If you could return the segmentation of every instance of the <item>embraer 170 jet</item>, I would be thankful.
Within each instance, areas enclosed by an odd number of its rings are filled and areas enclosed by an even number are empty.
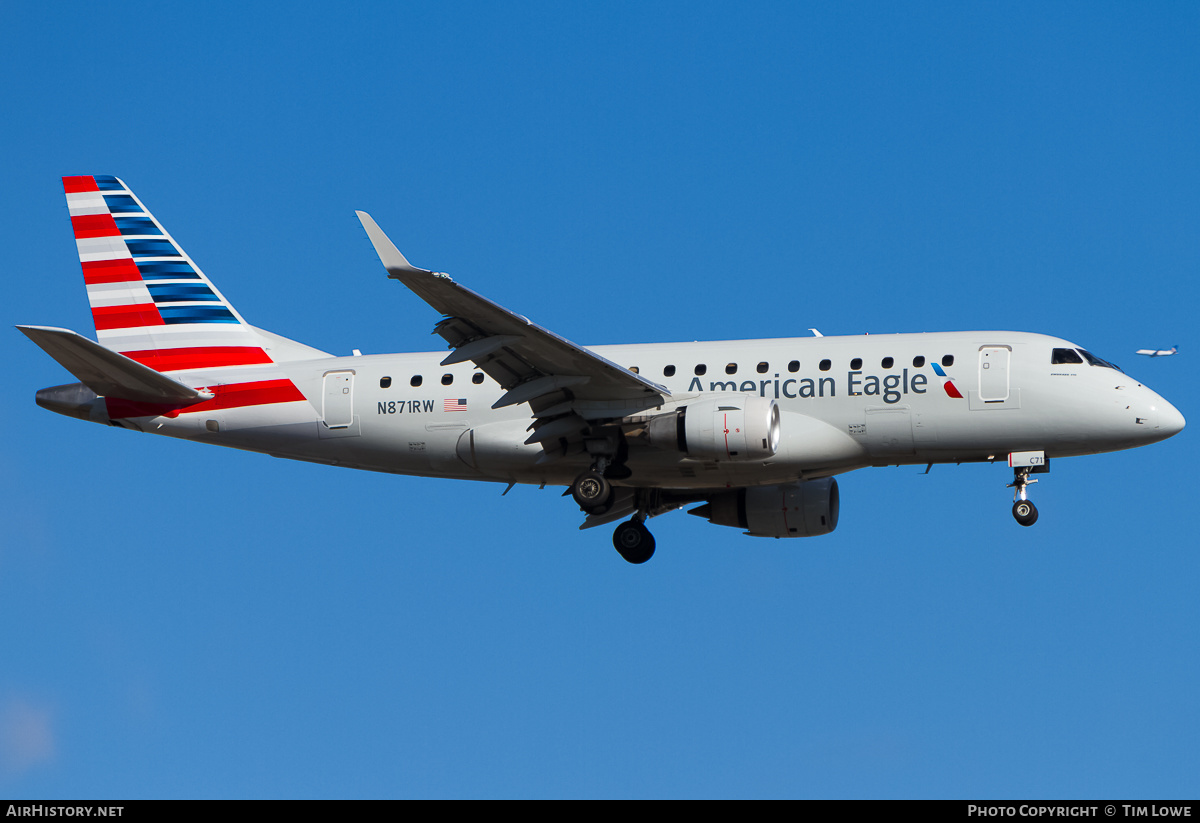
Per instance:
[[[1184,418],[1171,404],[1109,363],[1070,342],[1038,334],[998,331],[899,334],[581,347],[455,283],[449,276],[413,267],[367,214],[357,213],[390,278],[398,280],[444,316],[433,329],[449,343],[445,352],[337,357],[249,325],[120,179],[102,175],[64,177],[65,192],[99,343],[61,327],[17,327],[81,381],[37,391],[36,403],[55,412],[114,426],[332,465],[401,474],[566,487],[586,516],[582,528],[618,521],[613,544],[629,563],[646,562],[656,546],[644,520],[689,504],[701,504],[688,512],[758,537],[802,537],[828,534],[838,525],[839,495],[835,475],[868,466],[1006,461],[1013,470],[1014,517],[1028,527],[1038,518],[1026,489],[1054,458],[1121,450],[1166,439],[1184,428]]]

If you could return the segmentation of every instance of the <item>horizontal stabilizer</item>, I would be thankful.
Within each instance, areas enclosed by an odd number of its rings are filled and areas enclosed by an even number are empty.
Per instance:
[[[58,328],[34,326],[16,326],[21,331],[97,395],[152,403],[188,405],[212,398],[210,393],[198,391],[70,330]]]

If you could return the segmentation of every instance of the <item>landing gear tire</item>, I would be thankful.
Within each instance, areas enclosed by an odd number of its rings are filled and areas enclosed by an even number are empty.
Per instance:
[[[628,562],[632,564],[643,564],[653,556],[656,546],[654,537],[642,523],[635,520],[625,522],[618,526],[613,535],[613,543],[619,554]]]
[[[1030,500],[1019,500],[1014,503],[1012,510],[1013,516],[1020,525],[1028,527],[1033,525],[1038,520],[1038,511],[1035,505]]]
[[[607,479],[600,473],[593,471],[587,471],[577,477],[571,487],[572,496],[581,509],[590,514],[605,514],[611,506],[614,498],[613,488]]]

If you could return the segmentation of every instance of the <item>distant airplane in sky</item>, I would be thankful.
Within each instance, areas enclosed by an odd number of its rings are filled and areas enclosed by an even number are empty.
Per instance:
[[[1137,350],[1137,354],[1153,357],[1170,356],[1177,353],[1177,345],[1168,350],[1157,350],[1145,349]]]
[[[566,487],[585,515],[582,529],[622,520],[612,539],[628,562],[646,562],[656,547],[644,520],[695,503],[690,513],[764,538],[826,535],[839,524],[839,493],[835,475],[870,466],[1006,461],[1013,470],[1014,518],[1027,527],[1038,518],[1026,489],[1054,458],[1126,449],[1166,439],[1184,428],[1184,418],[1171,404],[1112,365],[1068,341],[1037,334],[997,331],[840,336],[581,347],[457,284],[447,275],[412,267],[367,213],[357,214],[390,276],[444,315],[434,327],[450,352],[336,357],[248,324],[120,179],[99,175],[64,177],[67,200],[99,343],[60,327],[18,326],[80,381],[38,391],[37,404],[59,413],[104,424],[319,463],[401,474]]]

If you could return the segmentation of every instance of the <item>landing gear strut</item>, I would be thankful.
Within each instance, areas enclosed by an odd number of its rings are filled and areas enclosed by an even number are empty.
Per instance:
[[[1033,467],[1016,467],[1014,471],[1014,481],[1007,487],[1014,488],[1014,503],[1012,509],[1013,516],[1020,525],[1028,527],[1033,525],[1038,520],[1038,511],[1033,502],[1027,499],[1027,485],[1039,482],[1035,479],[1028,478]]]
[[[623,438],[609,451],[616,451],[616,456],[602,452],[594,454],[595,460],[589,469],[576,477],[570,488],[571,494],[582,510],[590,515],[601,515],[607,513],[612,507],[615,495],[610,479],[626,479],[633,473],[622,464],[628,451]],[[608,442],[601,442],[597,448],[613,445]]]
[[[622,557],[631,564],[643,564],[653,556],[656,546],[654,537],[644,525],[645,513],[639,512],[631,520],[621,523],[614,532],[613,539],[614,546]]]

